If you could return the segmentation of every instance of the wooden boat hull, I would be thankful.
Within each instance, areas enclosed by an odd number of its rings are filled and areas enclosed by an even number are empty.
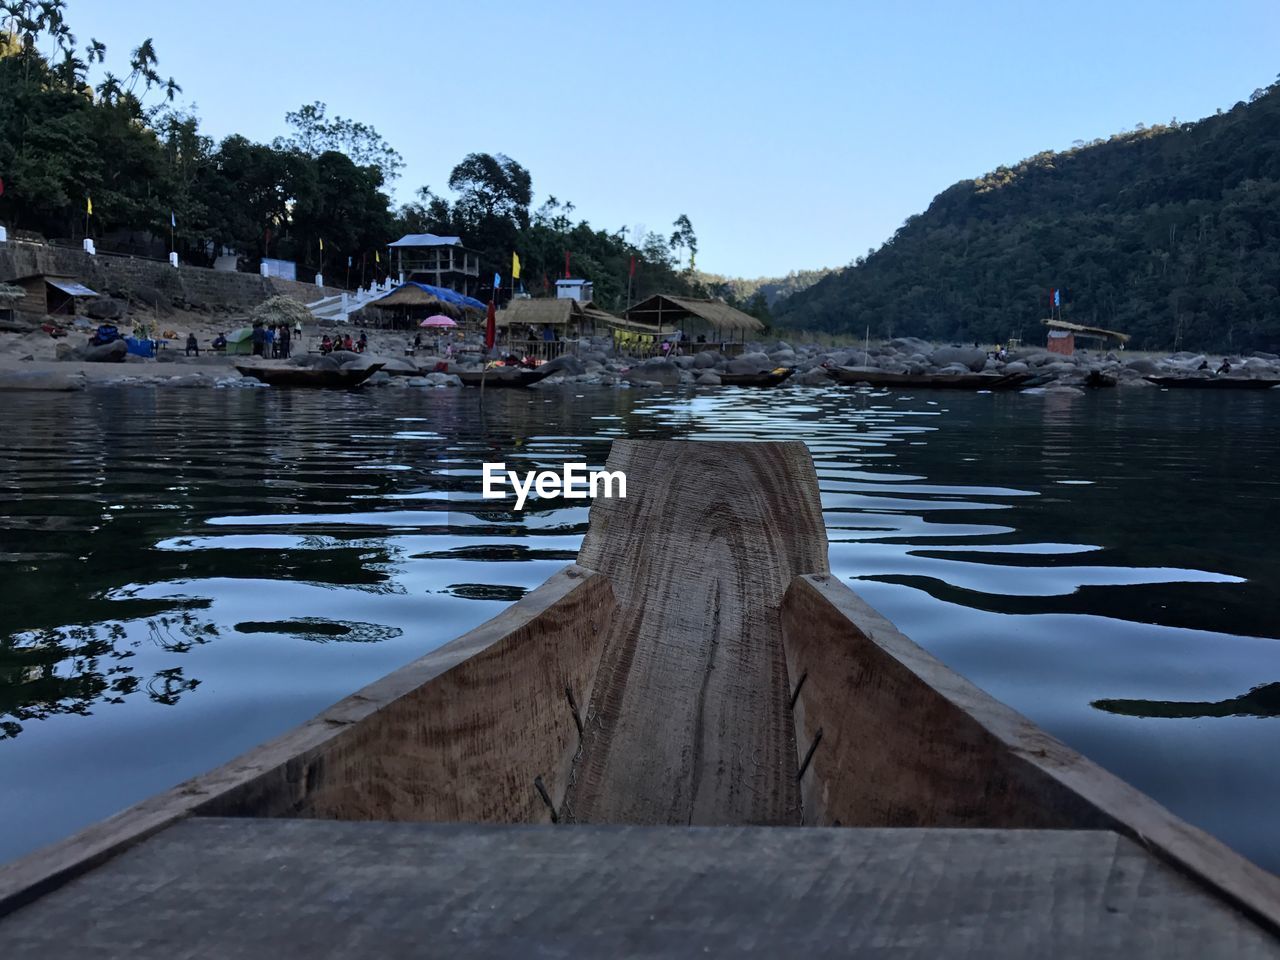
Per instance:
[[[727,386],[760,387],[768,388],[777,386],[789,379],[795,372],[793,368],[788,368],[779,372],[773,372],[750,374],[741,374],[723,373],[719,374],[721,384]]]
[[[492,368],[486,371],[453,371],[461,380],[465,387],[479,387],[484,386],[488,388],[522,388],[531,386],[549,375],[539,369],[509,368]]]
[[[1206,377],[1147,376],[1145,379],[1162,387],[1174,389],[1246,390],[1266,390],[1280,385],[1280,380],[1272,379],[1256,379],[1224,375],[1220,376]]]
[[[1019,389],[1026,386],[1033,376],[1028,373],[999,374],[995,373],[951,374],[898,374],[867,368],[834,367],[830,369],[834,378],[840,382],[850,384],[865,383],[873,386],[935,389],[984,390],[1002,391]]]
[[[1252,865],[983,693],[909,640],[830,573],[816,472],[804,444],[616,441],[607,467],[627,474],[627,498],[596,500],[578,559],[496,618],[341,701],[308,723],[224,765],[0,871],[0,937],[69,936],[62,919],[114,897],[151,948],[184,935],[202,911],[231,910],[224,923],[200,922],[230,939],[255,898],[273,901],[272,921],[299,931],[315,921],[312,877],[324,876],[328,899],[346,904],[376,883],[374,911],[344,910],[345,920],[375,938],[385,926],[383,898],[413,884],[418,908],[392,911],[427,930],[450,929],[436,904],[460,901],[423,886],[435,872],[446,887],[503,892],[502,910],[484,915],[513,938],[527,916],[555,918],[528,939],[548,948],[581,923],[583,902],[647,902],[661,877],[691,874],[717,894],[688,919],[700,926],[723,910],[735,937],[772,930],[812,939],[815,916],[795,906],[780,929],[763,906],[788,888],[780,879],[759,892],[762,915],[737,901],[754,877],[782,878],[819,855],[801,840],[809,831],[775,831],[765,825],[826,827],[819,846],[848,856],[798,886],[805,898],[824,897],[832,874],[867,875],[867,910],[910,864],[921,871],[920,906],[940,931],[955,904],[929,898],[928,890],[962,891],[1001,875],[1021,903],[1041,856],[1052,865],[1047,911],[1066,895],[1053,884],[1072,855],[1071,923],[1059,918],[1045,938],[1109,922],[1117,871],[1178,892],[1156,924],[1125,927],[1178,947],[1177,918],[1192,909],[1201,926],[1255,957],[1280,949],[1280,879]],[[988,916],[992,936],[1022,946],[1024,914],[1002,907]],[[162,879],[194,858],[215,877],[211,893]],[[895,902],[887,938],[921,934]],[[654,916],[622,912],[615,925],[635,938]],[[972,927],[997,892],[985,891],[956,921]],[[565,831],[553,857],[537,830]],[[520,892],[536,889],[555,901],[536,907]],[[1081,955],[1055,939],[1047,955]],[[964,863],[992,864],[966,880]],[[265,882],[247,901],[234,891]],[[479,825],[526,824],[509,833]],[[679,896],[658,913],[682,911]],[[849,913],[834,902],[821,915]],[[181,905],[160,903],[180,890]]]
[[[351,388],[363,383],[382,367],[382,363],[374,363],[357,369],[327,370],[307,367],[237,364],[236,369],[243,375],[252,377],[271,386],[334,389]]]

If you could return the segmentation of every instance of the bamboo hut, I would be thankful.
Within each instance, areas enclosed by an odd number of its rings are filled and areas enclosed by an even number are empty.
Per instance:
[[[564,336],[577,336],[592,335],[609,324],[616,322],[618,318],[598,308],[591,301],[583,302],[568,298],[551,299],[517,299],[512,301],[497,316],[496,321],[498,328],[515,328],[528,327],[536,331],[548,326]]]
[[[713,349],[729,355],[742,353],[748,335],[763,333],[764,325],[760,320],[733,307],[721,300],[699,299],[657,294],[639,303],[626,311],[626,324],[613,323],[615,342],[621,349],[629,350],[628,343],[658,342],[683,334],[682,348],[689,352]]]
[[[582,302],[568,298],[550,299],[515,299],[496,315],[496,326],[504,335],[507,349],[529,356],[551,359],[565,351],[565,344],[581,337],[592,335],[619,321],[617,317],[597,308],[590,301]]]

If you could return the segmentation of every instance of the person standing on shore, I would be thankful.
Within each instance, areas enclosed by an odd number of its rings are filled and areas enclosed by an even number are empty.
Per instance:
[[[288,324],[281,324],[279,331],[279,353],[281,359],[288,359],[290,355],[291,343],[291,332]]]
[[[252,328],[252,333],[253,355],[259,357],[266,357],[266,352],[267,338],[265,330],[261,321],[254,321]]]

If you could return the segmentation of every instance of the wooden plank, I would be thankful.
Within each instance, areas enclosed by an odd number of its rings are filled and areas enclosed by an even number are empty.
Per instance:
[[[777,613],[782,597],[794,574],[826,568],[827,543],[813,463],[803,443],[702,443],[618,440],[606,466],[627,475],[627,499],[596,499],[578,562],[609,577],[619,604],[605,647],[582,754],[564,812],[567,818],[587,822],[683,824],[794,823],[798,816],[794,745]]]
[[[1280,933],[1280,879],[1247,861],[1215,839],[1179,819],[1144,794],[1106,772],[959,676],[911,641],[841,582],[823,574],[797,578],[786,595],[781,617],[788,670],[800,687],[793,710],[798,745],[805,751],[822,734],[801,783],[805,823],[862,826],[1064,827],[1114,830],[1133,838],[1199,880],[1273,930]]]
[[[859,956],[993,958],[1061,957],[1255,960],[1280,956],[1280,944],[1127,840],[1107,832],[603,827],[517,827],[191,819],[165,831],[109,864],[0,922],[6,960],[125,957],[135,960],[222,957],[320,958],[424,956],[511,957]]]
[[[96,865],[157,830],[194,813],[246,816],[295,816],[356,819],[544,821],[563,798],[579,736],[566,691],[571,690],[578,705],[588,702],[614,597],[606,579],[571,565],[494,619],[353,694],[301,726],[215,770],[147,800],[72,837],[0,869],[0,915]],[[548,807],[534,783],[539,777],[552,805]]]

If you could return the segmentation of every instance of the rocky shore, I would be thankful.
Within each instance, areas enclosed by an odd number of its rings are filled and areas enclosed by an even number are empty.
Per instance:
[[[855,367],[900,374],[1027,373],[1026,387],[1031,390],[1074,391],[1090,386],[1153,387],[1147,376],[1207,376],[1227,362],[1232,376],[1280,380],[1280,356],[1263,353],[1225,356],[1181,353],[1165,356],[1119,352],[1081,352],[1068,357],[1039,348],[1019,348],[1000,358],[980,347],[933,344],[913,338],[900,338],[863,347],[833,348],[781,340],[748,344],[741,356],[728,357],[711,350],[665,358],[638,359],[615,354],[608,337],[578,340],[570,349],[543,368],[549,374],[534,386],[543,390],[563,385],[633,388],[710,388],[722,385],[722,375],[762,373],[782,368],[795,371],[787,386],[822,386],[833,382],[832,368]],[[163,351],[156,360],[129,356],[118,362],[91,362],[80,349],[57,351],[64,359],[13,354],[0,358],[0,390],[76,390],[97,386],[257,389],[263,386],[256,378],[240,375],[233,364],[280,363],[336,369],[379,362],[383,367],[366,382],[367,387],[400,389],[461,387],[457,372],[480,369],[478,351],[463,355],[475,358],[460,360],[425,354],[405,356],[406,334],[373,331],[366,354],[302,352],[286,362],[205,353],[197,357],[186,357],[176,350]]]

